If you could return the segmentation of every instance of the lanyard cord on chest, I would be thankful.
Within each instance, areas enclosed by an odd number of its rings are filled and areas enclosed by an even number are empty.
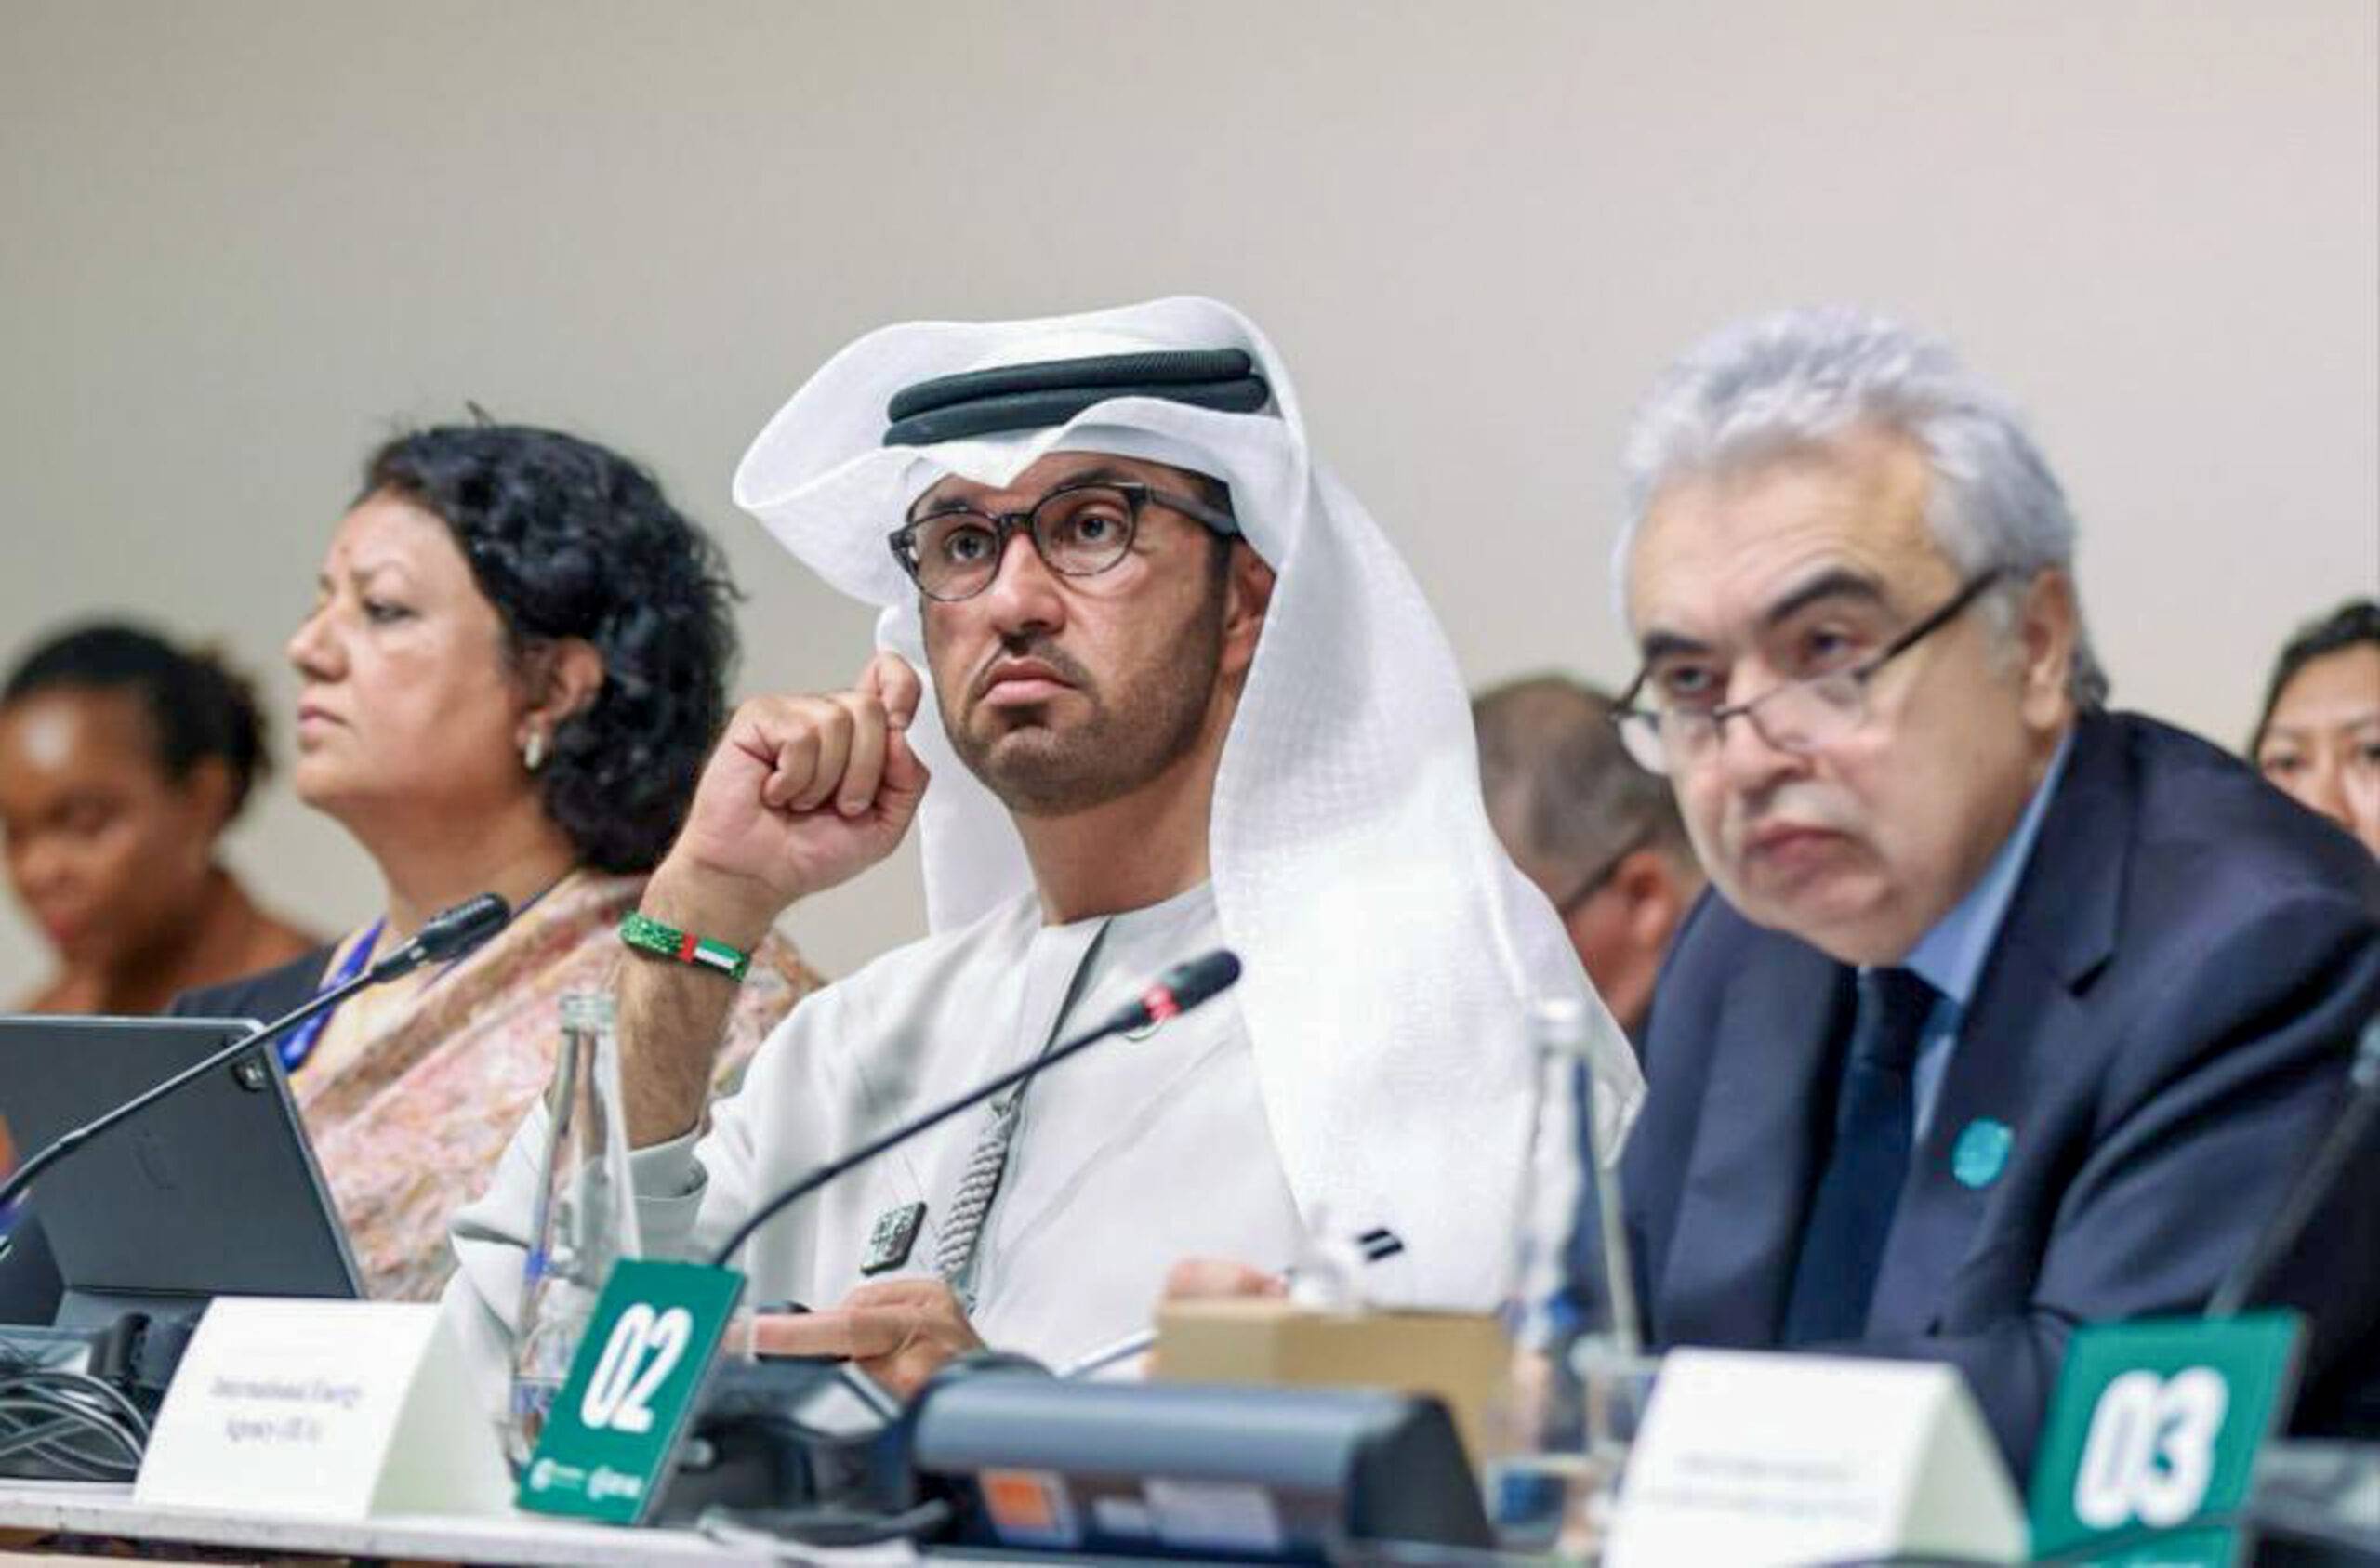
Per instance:
[[[1030,1075],[989,1107],[989,1118],[966,1163],[948,1211],[938,1230],[933,1260],[934,1272],[952,1285],[965,1306],[972,1309],[974,1295],[971,1276],[985,1224],[1005,1174],[1024,1099],[1034,1079]],[[1038,1056],[1045,1057],[1058,1042],[1064,1023],[1079,1003],[1110,926],[1104,921],[1080,957]]]

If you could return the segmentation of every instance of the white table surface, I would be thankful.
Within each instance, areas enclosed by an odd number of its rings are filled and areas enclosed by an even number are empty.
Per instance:
[[[238,1510],[162,1508],[135,1503],[129,1485],[62,1482],[0,1481],[0,1530],[22,1529],[285,1552],[311,1552],[412,1560],[547,1565],[558,1568],[633,1568],[646,1564],[742,1568],[790,1560],[719,1544],[693,1532],[576,1524],[522,1514],[488,1518],[400,1514],[355,1523],[258,1515]],[[831,1552],[819,1561],[853,1561],[853,1556]]]

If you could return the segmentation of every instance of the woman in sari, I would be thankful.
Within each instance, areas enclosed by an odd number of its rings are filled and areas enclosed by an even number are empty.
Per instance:
[[[637,466],[593,443],[532,428],[484,425],[428,429],[390,441],[368,461],[360,496],[335,532],[313,609],[288,645],[302,683],[293,783],[301,798],[337,820],[374,858],[387,889],[383,913],[330,947],[250,982],[183,997],[178,1012],[273,1018],[401,946],[431,914],[482,892],[499,893],[516,911],[507,929],[458,961],[363,992],[281,1045],[294,1090],[372,1297],[430,1299],[452,1270],[447,1217],[483,1189],[515,1127],[550,1076],[562,994],[609,988],[624,950],[617,929],[675,832],[726,707],[733,589],[714,546]],[[722,1086],[814,980],[780,937],[754,953],[717,1068]]]

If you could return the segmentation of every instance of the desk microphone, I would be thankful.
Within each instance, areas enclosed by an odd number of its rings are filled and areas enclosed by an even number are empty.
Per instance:
[[[460,957],[502,929],[512,914],[503,898],[494,893],[483,893],[432,916],[405,945],[376,963],[360,982],[366,986],[395,979],[427,963],[448,961]],[[258,1031],[252,1041],[279,1034],[309,1016],[324,999],[321,998]]]
[[[2320,1205],[2333,1191],[2380,1109],[2380,1016],[2375,1016],[2361,1029],[2350,1071],[2347,1102],[2289,1191],[2276,1218],[2259,1235],[2254,1247],[2222,1281],[2205,1311],[2208,1317],[2234,1316],[2271,1281],[2271,1275],[2311,1222]]]
[[[96,1137],[188,1084],[238,1060],[243,1054],[336,1006],[356,992],[401,977],[424,964],[457,958],[502,928],[511,914],[503,898],[487,892],[433,916],[404,945],[344,983],[321,994],[279,1019],[251,1032],[210,1056],[84,1125],[63,1134],[20,1164],[0,1187],[0,1212],[27,1188],[37,1175]]]
[[[710,1264],[721,1268],[760,1226],[783,1209],[850,1171],[963,1111],[1104,1039],[1178,1016],[1234,985],[1242,972],[1239,959],[1228,950],[1218,949],[1171,967],[1136,999],[1091,1030],[1050,1048],[1032,1061],[992,1078],[819,1167],[775,1194],[748,1216],[712,1254]]]

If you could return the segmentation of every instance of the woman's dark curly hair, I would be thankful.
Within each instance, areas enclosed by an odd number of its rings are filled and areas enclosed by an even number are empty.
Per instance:
[[[570,838],[581,863],[610,872],[645,872],[657,863],[682,822],[706,757],[723,722],[737,642],[729,607],[737,595],[719,549],[704,530],[672,507],[649,472],[601,445],[536,428],[483,423],[435,428],[397,437],[370,455],[358,500],[387,494],[418,506],[446,522],[504,626],[516,663],[545,640],[583,638],[602,655],[605,679],[592,703],[557,726],[540,781],[546,811]]]
[[[271,774],[265,722],[252,685],[209,651],[185,652],[147,629],[131,624],[100,622],[58,633],[27,653],[0,688],[0,704],[11,703],[48,691],[127,692],[138,698],[152,731],[156,766],[165,779],[178,785],[200,760],[220,758],[228,769],[231,788],[225,822],[237,818],[256,784]]]

